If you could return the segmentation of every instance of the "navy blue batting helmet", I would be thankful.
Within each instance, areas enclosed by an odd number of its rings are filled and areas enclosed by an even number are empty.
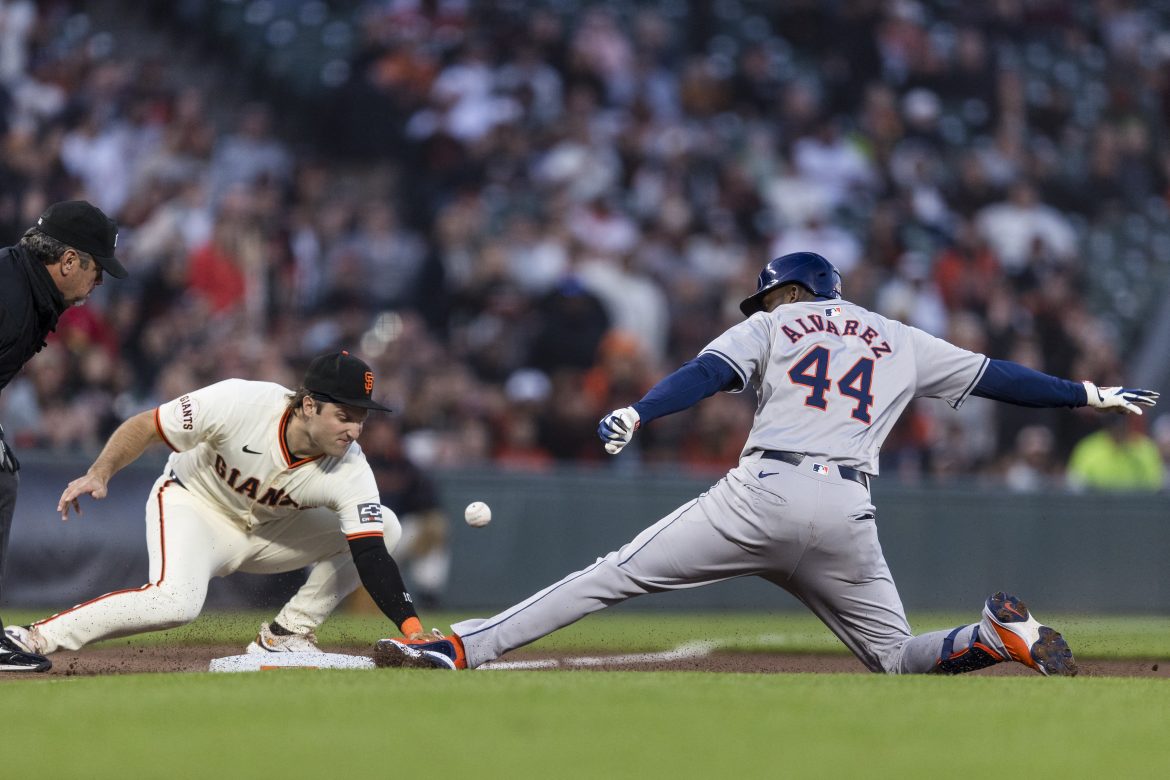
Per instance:
[[[756,292],[741,302],[740,308],[746,317],[763,309],[761,300],[765,293],[784,284],[791,283],[799,284],[811,293],[821,298],[841,298],[842,279],[840,274],[834,265],[821,255],[811,252],[795,252],[772,260],[765,265],[758,278],[758,284]]]

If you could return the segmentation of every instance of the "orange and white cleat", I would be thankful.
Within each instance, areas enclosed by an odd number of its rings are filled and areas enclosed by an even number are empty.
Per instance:
[[[1023,664],[1047,676],[1076,676],[1078,669],[1071,650],[1062,635],[1054,629],[1041,624],[1031,616],[1024,602],[1015,596],[999,591],[987,600],[983,613],[980,629],[985,642],[996,636],[1009,659]]]
[[[376,666],[384,668],[435,668],[448,670],[467,669],[466,658],[462,642],[456,634],[444,636],[436,628],[433,638],[425,639],[388,638],[377,641],[374,648],[373,657]]]

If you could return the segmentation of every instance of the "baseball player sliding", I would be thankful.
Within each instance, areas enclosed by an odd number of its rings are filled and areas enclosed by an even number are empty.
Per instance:
[[[957,409],[970,394],[1031,407],[1094,407],[1102,411],[1138,414],[1156,403],[1157,392],[1068,381],[970,352],[841,299],[841,278],[836,268],[819,254],[800,252],[774,259],[761,272],[757,291],[740,304],[748,319],[730,328],[632,406],[611,412],[598,427],[608,453],[618,454],[642,423],[689,407],[717,391],[739,392],[750,386],[758,395],[758,408],[738,466],[705,493],[667,515],[624,546],[493,617],[456,623],[449,637],[378,641],[374,660],[385,666],[476,667],[605,607],[645,593],[687,588],[748,575],[759,576],[792,593],[813,611],[871,671],[891,673],[961,673],[1008,661],[1020,662],[1045,675],[1074,675],[1078,669],[1064,637],[1038,622],[1018,597],[1000,592],[987,599],[979,622],[914,637],[879,543],[869,485],[878,473],[878,450],[893,424],[913,397],[940,397]]]
[[[7,627],[8,639],[30,652],[48,654],[61,649],[75,650],[97,640],[174,627],[191,622],[200,614],[211,578],[236,572],[277,573],[313,566],[306,582],[270,623],[264,623],[247,652],[318,652],[313,631],[361,581],[381,609],[407,637],[422,638],[421,624],[390,552],[401,533],[396,516],[381,504],[373,475],[357,442],[369,410],[389,411],[372,399],[373,374],[364,362],[344,352],[319,356],[309,365],[302,387],[294,393],[277,384],[231,379],[200,389],[127,420],[114,433],[86,474],[67,485],[57,507],[64,520],[80,509],[79,496],[106,497],[109,478],[139,457],[150,443],[164,442],[174,450],[146,501],[146,535],[150,580],[139,588],[109,593],[25,627]]]

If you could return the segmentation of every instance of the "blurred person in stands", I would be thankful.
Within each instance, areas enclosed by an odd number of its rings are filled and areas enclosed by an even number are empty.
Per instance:
[[[398,422],[387,415],[369,417],[362,437],[363,449],[374,475],[382,503],[394,511],[402,527],[402,535],[395,551],[395,558],[402,562],[412,587],[411,591],[422,607],[432,609],[440,603],[447,584],[450,566],[450,554],[448,542],[449,526],[448,518],[442,507],[434,482],[410,457],[404,444]]]
[[[492,462],[502,468],[533,471],[550,469],[554,464],[554,457],[540,442],[540,418],[545,412],[552,384],[546,374],[536,369],[522,368],[512,373],[505,382],[504,389],[505,406],[496,417],[497,440],[492,455]]]
[[[1162,460],[1164,477],[1163,486],[1164,490],[1170,491],[1170,415],[1163,415],[1156,420],[1152,427],[1152,435]]]
[[[1054,456],[1055,441],[1051,429],[1041,425],[1029,425],[1019,430],[1014,442],[1014,447],[1003,462],[1003,479],[1010,491],[1019,493],[1034,492],[1056,486],[1061,476],[1061,468]]]
[[[986,240],[1009,275],[1015,276],[1025,271],[1038,239],[1055,257],[1063,259],[1072,256],[1076,249],[1076,233],[1066,217],[1052,207],[1040,202],[1036,189],[1031,182],[1021,179],[1012,185],[1007,200],[989,205],[976,214],[976,225],[982,238]]]
[[[98,208],[85,201],[68,201],[51,205],[25,233],[16,245],[0,249],[0,391],[4,388],[29,360],[46,345],[46,336],[56,329],[60,317],[69,307],[83,304],[108,273],[115,278],[126,278],[127,272],[114,255],[118,232],[117,225]],[[0,583],[2,587],[3,566],[17,496],[19,463],[4,438],[0,427]],[[43,655],[22,651],[0,633],[0,671],[48,671],[52,663]]]
[[[1067,480],[1074,490],[1123,491],[1155,491],[1162,488],[1165,470],[1157,445],[1142,429],[1140,420],[1132,421],[1121,417],[1107,421],[1102,429],[1082,439],[1073,449],[1068,466]]]

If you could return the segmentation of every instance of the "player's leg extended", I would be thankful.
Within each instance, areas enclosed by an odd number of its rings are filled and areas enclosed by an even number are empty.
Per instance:
[[[836,490],[824,493],[825,502],[818,510],[816,542],[810,546],[792,578],[768,577],[800,598],[871,671],[906,674],[921,673],[959,673],[972,671],[1008,660],[1019,661],[1044,674],[1069,675],[1077,673],[1072,655],[1060,634],[1034,620],[1015,597],[1000,593],[987,600],[982,621],[916,636],[912,635],[896,588],[878,542],[877,530],[868,496]]]
[[[760,540],[751,538],[751,531],[734,537],[726,532],[727,518],[741,515],[743,506],[735,494],[735,487],[726,478],[700,497],[684,505],[640,533],[628,544],[491,618],[464,621],[451,627],[462,640],[468,667],[478,666],[572,623],[593,612],[643,594],[694,587],[763,571]]]
[[[766,578],[788,590],[810,608],[870,671],[913,671],[901,667],[903,647],[912,636],[898,592],[879,544],[873,506],[865,487],[831,473],[827,476],[791,473],[782,491],[789,499],[789,511],[811,526],[810,541],[803,551],[798,565],[790,569],[779,565]]]
[[[171,480],[164,477],[155,482],[146,505],[146,538],[149,560],[149,581],[140,587],[109,593],[35,623],[32,628],[32,637],[46,653],[61,649],[76,650],[93,641],[176,627],[192,621],[199,615],[205,599],[209,580],[233,545],[232,536],[244,537],[226,521],[213,516],[214,510]]]

